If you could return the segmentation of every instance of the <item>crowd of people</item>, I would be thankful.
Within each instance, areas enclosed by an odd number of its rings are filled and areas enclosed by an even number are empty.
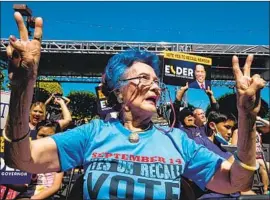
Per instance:
[[[260,90],[265,86],[265,82],[258,74],[250,75],[253,56],[249,54],[242,71],[239,65],[238,56],[232,56],[232,68],[236,83],[238,118],[229,113],[220,113],[218,104],[210,87],[206,83],[202,86],[211,103],[211,111],[207,117],[203,108],[183,108],[182,99],[189,87],[188,83],[177,91],[176,100],[172,105],[169,127],[160,127],[152,122],[152,117],[157,111],[157,104],[162,91],[160,87],[159,57],[153,53],[136,49],[131,49],[115,55],[109,60],[105,69],[102,90],[108,100],[109,105],[118,113],[117,117],[102,119],[96,119],[76,128],[65,130],[71,121],[71,115],[64,99],[54,94],[44,103],[35,103],[31,106],[33,94],[33,89],[37,76],[39,62],[41,54],[42,18],[36,18],[34,36],[33,40],[29,40],[27,31],[20,13],[15,12],[15,17],[20,34],[20,40],[13,36],[9,38],[10,44],[7,48],[7,54],[10,60],[10,66],[9,75],[11,84],[11,93],[9,115],[4,132],[5,144],[5,162],[8,166],[34,174],[36,178],[26,185],[17,197],[19,199],[41,199],[52,198],[60,187],[64,172],[80,166],[84,168],[83,189],[83,199],[179,199],[181,192],[181,180],[186,180],[191,184],[195,185],[199,195],[195,197],[200,199],[219,198],[237,198],[243,194],[251,194],[254,175],[255,171],[260,170],[264,186],[264,194],[268,193],[267,170],[268,165],[263,158],[258,156],[261,149],[258,131],[256,127],[257,116],[260,109]],[[46,120],[46,107],[52,99],[58,106],[58,113],[52,112]],[[29,141],[29,136],[34,129],[38,139]],[[238,149],[232,153],[225,149],[232,144]],[[11,55],[16,51],[19,56],[15,58]],[[269,131],[269,123],[264,121]]]
[[[66,105],[71,101],[64,97],[56,96],[53,92],[50,97],[44,102],[40,102],[38,101],[31,104],[29,115],[29,127],[30,131],[29,135],[32,140],[39,139],[61,132],[67,128],[71,124],[72,120],[71,113]],[[54,199],[54,195],[58,192],[61,187],[64,174],[64,172],[54,173],[56,172],[46,173],[32,174],[31,179],[29,179],[29,183],[21,185],[16,184],[12,184],[4,185],[4,187],[11,191],[17,193],[16,198],[21,200],[26,199]],[[55,109],[57,109],[57,113],[56,115]],[[50,105],[50,100],[52,102]],[[67,102],[64,101],[67,100]]]

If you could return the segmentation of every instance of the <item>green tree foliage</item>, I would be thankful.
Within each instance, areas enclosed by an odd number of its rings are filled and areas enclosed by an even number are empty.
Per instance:
[[[0,75],[0,89],[3,90],[4,90],[4,86],[3,88],[4,82],[4,77],[5,79],[4,74],[1,70]]]
[[[225,113],[231,113],[238,117],[238,113],[236,103],[236,95],[235,93],[231,94],[230,92],[230,94],[226,94],[217,99],[217,101],[219,104],[220,108],[220,112]],[[266,117],[269,111],[269,107],[266,101],[262,100],[261,103],[261,108],[258,114],[258,115],[262,117]],[[210,111],[210,106],[208,106],[206,113],[208,117],[208,115]]]
[[[56,93],[63,94],[63,91],[61,85],[58,81],[37,81],[35,87],[35,91],[33,100],[36,101],[38,101],[45,102],[49,97],[52,93]]]
[[[5,90],[4,84],[5,78],[4,70],[7,69],[7,63],[4,63],[0,58],[0,90]]]
[[[95,118],[98,114],[97,113],[97,99],[95,94],[91,92],[87,91],[72,91],[66,97],[70,99],[70,103],[68,105],[70,110],[71,110],[73,119],[74,118],[81,119],[88,118],[86,119],[91,119]]]

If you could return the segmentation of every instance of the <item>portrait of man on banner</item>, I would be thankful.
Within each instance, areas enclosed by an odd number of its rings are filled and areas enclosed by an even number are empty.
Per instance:
[[[189,83],[189,87],[191,88],[200,89],[204,89],[204,90],[211,86],[211,81],[207,79],[207,72],[211,71],[208,69],[207,71],[207,68],[211,68],[208,66],[205,67],[205,66],[201,64],[196,64],[195,66],[194,73],[195,81]]]
[[[168,52],[168,51],[164,53],[163,78],[164,83],[177,86],[184,86],[188,82],[190,88],[199,89],[206,89],[211,86],[211,71],[212,59],[210,58],[194,55],[176,52]]]

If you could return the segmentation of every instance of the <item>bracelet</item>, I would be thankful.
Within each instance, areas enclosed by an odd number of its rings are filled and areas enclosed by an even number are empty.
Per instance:
[[[256,166],[255,167],[251,166],[248,165],[242,162],[241,161],[238,156],[237,153],[237,151],[234,152],[234,157],[238,164],[245,169],[251,171],[255,171],[259,169],[259,164],[256,160]]]
[[[16,139],[11,139],[6,136],[5,129],[3,129],[2,134],[3,138],[7,141],[11,143],[15,143],[21,141],[26,138],[28,138],[26,137],[30,134],[31,130],[29,127],[29,131],[27,132],[28,133],[23,136],[23,137]]]

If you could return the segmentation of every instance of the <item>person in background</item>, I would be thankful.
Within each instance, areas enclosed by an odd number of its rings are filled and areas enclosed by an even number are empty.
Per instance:
[[[204,110],[201,108],[195,108],[193,111],[193,115],[195,119],[195,122],[193,122],[197,125],[195,126],[202,126],[206,124],[207,120]]]
[[[45,105],[47,109],[47,114],[46,119],[52,120],[56,121],[62,119],[64,114],[63,112],[64,112],[62,107],[64,106],[64,109],[68,107],[66,106],[70,103],[70,99],[58,93],[52,93],[52,95],[46,100]],[[64,103],[63,105],[59,104],[59,99],[62,99]]]
[[[159,57],[153,53],[136,49],[131,49],[114,55],[109,61],[105,69],[106,78],[103,86],[109,103],[119,109],[119,118],[106,121],[99,119],[93,120],[89,123],[68,131],[38,140],[29,141],[28,134],[28,123],[29,109],[37,76],[41,50],[42,26],[43,22],[40,17],[35,18],[34,40],[30,40],[21,13],[15,12],[14,16],[19,28],[21,39],[17,40],[14,36],[9,37],[10,46],[7,47],[7,54],[10,59],[10,65],[15,65],[11,82],[12,87],[11,93],[9,115],[6,125],[5,148],[4,160],[8,166],[34,173],[42,173],[66,171],[80,165],[84,165],[84,199],[178,199],[181,191],[179,184],[182,175],[187,178],[192,180],[203,189],[208,189],[220,193],[228,194],[251,188],[254,172],[257,168],[255,156],[256,145],[254,123],[260,107],[260,99],[259,92],[265,85],[265,81],[257,74],[250,77],[250,72],[253,56],[248,55],[243,72],[240,70],[238,57],[233,56],[232,62],[237,88],[237,102],[239,117],[239,135],[244,139],[238,141],[238,150],[235,156],[235,161],[231,163],[190,139],[178,129],[167,127],[162,129],[151,122],[151,118],[156,111],[156,106],[161,94],[159,78]],[[21,62],[17,63],[12,60],[12,49],[20,53]],[[153,173],[152,167],[159,169],[169,169],[163,174]],[[23,76],[18,69],[25,70]],[[12,120],[19,117],[20,121]]]
[[[70,103],[70,99],[58,93],[55,93],[55,92],[51,94],[50,97],[46,100],[45,104],[46,106],[50,104],[51,101],[58,97],[60,97],[64,100],[66,105],[68,105]]]
[[[220,113],[215,111],[211,111],[208,117],[206,127],[207,125],[207,135],[210,137],[204,137],[202,138],[198,137],[194,138],[194,141],[198,144],[204,145],[206,148],[221,156],[222,157],[232,163],[234,162],[234,157],[232,153],[226,151],[226,149],[222,148],[222,144],[227,145],[232,133],[232,129],[236,123],[236,119],[234,115],[230,114]],[[201,192],[202,194],[199,199],[209,199],[228,198],[235,199],[240,196],[240,193],[238,192],[230,194],[221,194],[210,190],[206,190],[208,191]]]
[[[46,119],[50,118],[49,119],[49,120],[54,121],[60,124],[61,130],[63,130],[67,127],[69,126],[72,121],[72,117],[70,112],[67,106],[67,104],[70,102],[68,101],[65,102],[63,97],[58,96],[53,94],[45,103],[46,106],[50,100],[51,102],[52,98],[54,102],[53,105],[56,106],[57,106],[59,113],[60,111],[59,115],[57,114],[51,109],[48,111],[49,114],[51,116]],[[49,113],[51,111],[53,112]]]
[[[196,64],[195,69],[195,78],[196,80],[190,83],[189,86],[190,88],[201,89],[205,90],[206,89],[209,87],[211,87],[211,82],[208,80],[206,80],[206,71],[204,66],[200,64]]]
[[[46,112],[46,108],[44,103],[40,102],[36,102],[31,104],[29,115],[29,133],[31,139],[35,139],[37,138],[37,134],[36,127],[38,123],[45,119]],[[8,190],[8,196],[5,198],[10,199],[15,199],[9,197],[14,197],[18,194],[17,193],[25,190],[25,185],[15,184],[2,184],[4,185],[0,185],[1,193],[3,189],[3,195],[5,191]],[[1,194],[1,196],[3,196],[2,193]]]
[[[266,130],[268,129],[270,125],[269,121],[265,120],[258,116],[257,117],[257,122],[261,122],[263,124],[258,123],[256,129],[257,127],[256,136],[256,159],[260,166],[259,171],[263,185],[264,194],[270,194],[268,189],[269,187],[269,166],[270,166],[269,162],[266,161],[264,153],[262,146],[262,142],[260,130]],[[233,135],[232,144],[233,145],[237,145],[238,139],[238,129],[236,129]]]
[[[192,108],[186,107],[185,106],[178,114],[179,126],[176,128],[178,128],[187,134],[190,139],[194,139],[196,137],[207,137],[206,133],[206,129],[203,129],[195,125],[195,117],[194,119]]]
[[[209,113],[207,124],[208,135],[210,140],[221,148],[221,144],[226,145],[228,145],[231,137],[232,137],[233,128],[234,128],[236,121],[236,119],[234,115],[230,113],[229,114],[221,113],[214,111],[213,111]]]
[[[262,143],[267,144],[269,145],[270,143],[270,131],[269,118],[267,119],[266,117],[265,119],[258,116],[257,118],[257,122],[261,124],[260,126],[257,126],[257,130],[261,133]],[[269,163],[270,159],[268,156],[268,161]]]
[[[54,199],[53,196],[59,190],[61,186],[64,173],[62,172],[49,172],[51,173],[33,174],[32,175],[31,183],[24,186],[24,191],[19,193],[17,197],[16,196],[16,200],[37,199],[45,199],[50,200]],[[47,121],[46,120],[39,122],[37,125],[37,139],[39,139],[47,137],[57,133],[61,132],[61,128],[57,122]]]
[[[182,100],[185,93],[188,89],[189,87],[187,82],[186,85],[182,87],[177,91],[176,98],[174,104],[173,104],[176,117],[175,123],[174,127],[182,129],[182,130],[187,132],[190,137],[191,138],[195,136],[196,135],[201,137],[205,137],[207,136],[207,132],[205,124],[206,123],[206,119],[205,112],[200,108],[196,108],[194,109],[190,108],[184,109],[183,109],[182,113],[180,110],[183,105]],[[208,87],[209,88],[205,91],[210,100],[211,110],[219,110],[219,105],[215,98],[212,90]],[[171,126],[174,120],[174,114],[172,111],[170,114],[170,122]],[[189,123],[184,123],[184,120],[187,116],[188,118]]]
[[[258,124],[257,127],[258,131],[263,134],[270,134],[270,124],[269,120],[263,119],[262,117],[258,116],[257,115],[256,121],[257,119],[256,123]]]
[[[40,102],[36,102],[32,104],[30,109],[29,126],[31,130],[35,130],[37,123],[38,123],[43,120],[45,119],[46,112],[46,108],[44,103]]]
[[[195,119],[195,125],[199,127],[203,126],[206,123],[207,119],[204,110],[200,108],[195,108],[193,112],[193,115]],[[214,94],[209,85],[205,91],[210,101],[211,111],[219,111],[219,105],[214,96]]]

